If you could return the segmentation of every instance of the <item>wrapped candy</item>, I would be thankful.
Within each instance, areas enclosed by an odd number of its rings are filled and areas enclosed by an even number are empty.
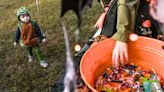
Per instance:
[[[112,67],[112,66],[108,68],[99,76],[95,82],[95,88],[100,92],[133,92],[143,92],[145,91],[143,90],[148,90],[144,92],[157,92],[156,90],[158,90],[158,92],[161,92],[164,88],[164,79],[157,75],[157,74],[154,69],[150,70],[146,70],[132,63],[133,64],[127,64],[123,66],[117,67],[119,68]]]

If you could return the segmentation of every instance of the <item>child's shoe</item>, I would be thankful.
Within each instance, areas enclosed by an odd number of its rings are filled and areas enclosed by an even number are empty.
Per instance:
[[[44,60],[41,60],[40,63],[40,65],[44,67],[44,68],[48,67],[48,63]]]
[[[33,60],[33,56],[28,56],[28,62],[32,62]]]

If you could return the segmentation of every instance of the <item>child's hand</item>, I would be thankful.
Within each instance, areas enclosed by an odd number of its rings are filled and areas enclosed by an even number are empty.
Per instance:
[[[14,42],[14,46],[17,46],[17,42]]]
[[[43,44],[47,43],[48,41],[45,37],[42,41]]]
[[[128,52],[127,47],[127,43],[122,42],[118,41],[117,40],[113,51],[112,58],[113,65],[116,67],[118,67],[120,63],[123,64],[127,63],[128,59]]]

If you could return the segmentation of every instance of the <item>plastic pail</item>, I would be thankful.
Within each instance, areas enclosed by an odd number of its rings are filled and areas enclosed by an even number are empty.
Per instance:
[[[87,50],[85,54],[83,56],[81,60],[80,66],[80,70],[81,76],[84,81],[91,91],[96,92],[96,91],[94,88],[94,84],[95,78],[99,76],[105,69],[112,65],[112,52],[115,44],[115,40],[111,39],[107,39],[101,42],[100,42]],[[129,41],[128,46],[128,48],[129,62],[133,62],[133,63],[137,64],[143,68],[150,69],[154,68],[158,74],[162,77],[164,77],[164,42],[154,39],[145,37],[138,37],[140,38],[136,41]]]

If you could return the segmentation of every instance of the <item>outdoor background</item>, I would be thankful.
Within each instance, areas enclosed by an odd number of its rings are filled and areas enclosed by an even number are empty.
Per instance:
[[[37,12],[37,8],[35,2],[35,0],[0,0],[0,92],[50,92],[52,87],[57,79],[61,74],[63,70],[65,67],[65,56],[66,58],[65,52],[65,48],[63,32],[61,26],[59,16],[60,18],[60,0],[39,0],[39,13]],[[15,39],[15,31],[17,27],[17,23],[16,12],[18,8],[22,7],[23,6],[27,7],[30,12],[32,19],[36,20],[45,34],[48,39],[49,39],[49,43],[41,46],[41,49],[46,59],[49,64],[49,68],[44,68],[40,66],[38,61],[36,57],[34,62],[30,63],[27,60],[27,55],[26,48],[16,47],[12,46]],[[94,0],[93,4],[91,8],[86,7],[83,12],[81,31],[80,36],[81,34],[81,45],[84,45],[88,38],[92,36],[95,31],[93,27],[98,18],[103,10],[100,4],[97,0]],[[75,46],[74,32],[76,29],[76,25],[77,19],[74,12],[70,11],[69,10],[64,17],[65,21],[67,27],[72,48],[72,51],[74,51],[73,47]],[[75,52],[73,52],[74,56]]]

